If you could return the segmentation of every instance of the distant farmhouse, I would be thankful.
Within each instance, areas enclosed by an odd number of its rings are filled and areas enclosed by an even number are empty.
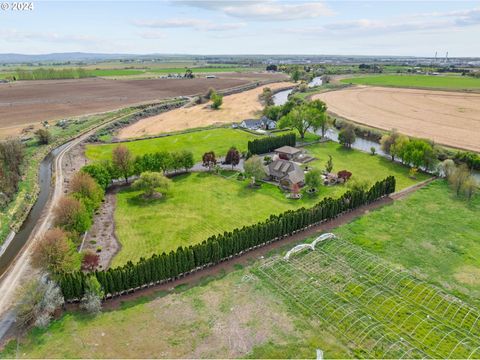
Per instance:
[[[276,128],[276,122],[270,119],[265,116],[261,117],[263,118],[257,119],[250,119],[244,120],[241,122],[239,126],[246,129],[253,130],[260,130],[258,129],[267,130],[271,130]]]

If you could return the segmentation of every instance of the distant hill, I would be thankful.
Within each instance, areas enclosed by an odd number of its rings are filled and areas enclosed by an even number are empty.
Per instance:
[[[130,58],[141,58],[146,57],[143,55],[121,54],[86,53],[78,52],[73,52],[71,53],[57,53],[33,55],[19,54],[14,53],[0,54],[0,63],[19,63],[19,64],[23,63],[58,62],[69,62],[67,61],[76,62],[81,61],[112,60]]]

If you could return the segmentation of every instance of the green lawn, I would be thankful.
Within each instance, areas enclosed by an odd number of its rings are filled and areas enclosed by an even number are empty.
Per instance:
[[[239,151],[246,151],[248,141],[258,138],[262,135],[256,135],[240,130],[225,128],[210,129],[212,130],[198,131],[152,139],[129,142],[123,143],[136,155],[141,155],[161,151],[174,151],[184,149],[192,151],[196,161],[200,161],[203,154],[207,151],[214,150],[217,156],[224,156],[231,146],[236,146]],[[118,144],[102,144],[100,145],[87,145],[86,152],[86,156],[92,160],[101,160],[110,159],[112,150]]]
[[[461,90],[476,90],[480,89],[480,79],[478,78],[455,76],[443,76],[439,75],[435,76],[427,75],[374,75],[376,76],[357,77],[340,80],[341,82],[365,85],[380,86],[405,87],[442,89]]]
[[[120,76],[137,75],[145,73],[145,71],[138,69],[96,69],[94,70],[88,70],[88,73],[93,76]]]
[[[479,195],[471,204],[454,197],[446,182],[440,180],[432,183],[404,199],[360,218],[350,224],[340,227],[335,233],[352,242],[393,262],[401,264],[406,268],[416,270],[426,278],[445,288],[467,296],[479,306],[480,286],[480,199]]]
[[[264,183],[260,189],[254,190],[247,187],[247,183],[236,180],[234,176],[228,179],[213,175],[196,173],[174,178],[172,188],[166,198],[150,202],[143,201],[139,196],[139,192],[128,189],[120,192],[117,196],[117,209],[115,214],[116,232],[123,247],[114,259],[113,266],[123,264],[130,260],[136,262],[141,256],[146,257],[156,253],[173,250],[178,247],[200,242],[211,236],[266,219],[269,215],[304,206],[311,206],[326,196],[337,197],[347,190],[345,186],[322,187],[315,198],[306,196],[297,201],[286,199],[284,194],[275,186]],[[408,169],[396,163],[392,163],[386,159],[353,150],[345,150],[337,143],[330,142],[307,147],[307,151],[319,158],[309,166],[323,169],[328,154],[333,155],[334,171],[346,169],[352,172],[354,177],[370,180],[371,184],[393,174],[397,179],[397,189],[405,188],[428,177],[420,174],[417,180],[413,180],[408,177]]]
[[[164,199],[146,202],[139,197],[139,192],[128,189],[117,194],[117,208],[115,213],[116,233],[122,245],[120,252],[114,257],[113,266],[124,264],[129,260],[136,262],[139,258],[166,251],[174,250],[180,246],[185,246],[205,240],[210,236],[264,220],[272,214],[277,214],[291,209],[312,205],[319,200],[306,197],[299,201],[286,199],[284,194],[274,185],[264,184],[258,189],[249,188],[246,181],[238,181],[235,176],[228,179],[211,174],[201,173],[193,173],[188,175],[182,175],[174,178],[172,188]],[[325,193],[339,194],[345,190],[338,186]]]

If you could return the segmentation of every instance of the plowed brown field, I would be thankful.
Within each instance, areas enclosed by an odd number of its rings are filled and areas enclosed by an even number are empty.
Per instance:
[[[480,94],[473,94],[458,92],[435,91],[408,89],[358,86],[346,89],[322,93],[314,96],[313,99],[321,99],[327,103],[330,112],[353,121],[386,130],[396,128],[400,132],[412,136],[431,139],[440,144],[480,152]]]
[[[185,96],[205,92],[211,87],[218,89],[224,89],[249,83],[253,81],[271,79],[284,79],[285,75],[264,73],[240,74],[219,75],[213,79],[200,78],[188,79],[109,80],[101,78],[74,80],[25,81],[5,84],[0,84],[0,137],[19,134],[21,130],[29,125],[34,125],[46,120],[53,121],[68,117],[112,110],[140,103],[176,96]]]
[[[141,120],[121,130],[117,137],[122,139],[155,135],[164,132],[168,132],[211,125],[215,124],[236,122],[253,117],[258,116],[263,107],[259,100],[259,96],[262,92],[265,85],[254,89],[223,97],[223,103],[220,109],[216,110],[211,109],[208,104],[203,104],[174,110]],[[295,85],[286,81],[267,85],[266,86],[273,90]]]

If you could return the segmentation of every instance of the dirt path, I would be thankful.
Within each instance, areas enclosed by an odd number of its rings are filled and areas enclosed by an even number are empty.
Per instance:
[[[351,120],[360,123],[386,130],[396,128],[399,132],[412,136],[431,139],[440,144],[480,152],[480,94],[412,89],[355,86],[345,89],[317,94],[312,97],[326,102],[330,111],[334,114]]]

